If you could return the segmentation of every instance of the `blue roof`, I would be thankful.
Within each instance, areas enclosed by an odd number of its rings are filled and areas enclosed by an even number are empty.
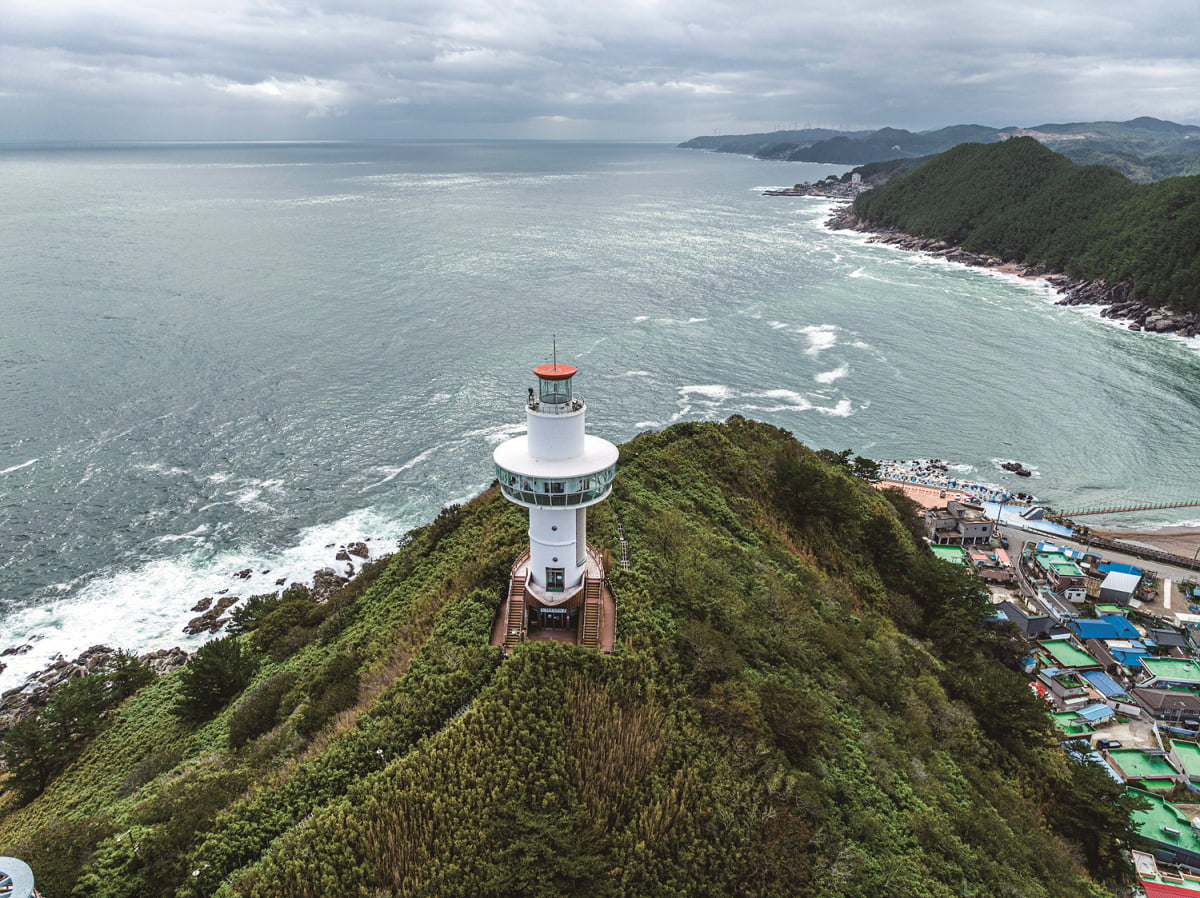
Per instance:
[[[1142,569],[1132,565],[1114,562],[1101,562],[1097,567],[1098,571],[1104,573],[1114,571],[1122,573],[1134,574],[1140,577],[1143,573]]]
[[[1087,706],[1077,712],[1080,717],[1093,722],[1105,719],[1115,714],[1114,710],[1107,705],[1098,703]]]
[[[1141,635],[1135,626],[1130,622],[1126,616],[1119,614],[1109,614],[1107,615],[1101,615],[1098,619],[1106,622],[1113,626],[1118,632],[1118,638],[1140,639]]]
[[[1141,659],[1149,654],[1148,650],[1138,647],[1124,648],[1110,647],[1110,652],[1117,661],[1123,665],[1134,667],[1141,666]]]
[[[1127,691],[1111,677],[1107,674],[1101,671],[1083,671],[1079,673],[1096,689],[1104,696],[1108,697],[1123,694]]]
[[[1122,615],[1104,615],[1097,619],[1077,618],[1070,621],[1067,625],[1083,639],[1140,639],[1140,634],[1134,626]]]

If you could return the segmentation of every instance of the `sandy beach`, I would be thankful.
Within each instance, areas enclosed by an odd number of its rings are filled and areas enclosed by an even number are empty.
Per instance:
[[[1111,539],[1130,541],[1153,547],[1186,558],[1192,558],[1200,547],[1200,527],[1167,527],[1155,530],[1112,530],[1092,529],[1093,534]]]

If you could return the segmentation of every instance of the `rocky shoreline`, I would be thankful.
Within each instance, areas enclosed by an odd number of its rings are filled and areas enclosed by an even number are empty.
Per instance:
[[[1101,317],[1127,322],[1130,330],[1191,337],[1200,336],[1200,314],[1159,307],[1138,298],[1129,284],[1110,285],[1102,281],[1090,281],[1076,278],[1038,266],[1024,266],[983,254],[974,253],[942,240],[918,237],[890,228],[884,228],[862,220],[847,206],[835,211],[825,225],[832,230],[852,230],[871,234],[870,242],[892,245],[909,251],[920,252],[970,266],[987,268],[1047,281],[1062,295],[1056,304],[1067,306],[1102,306]]]
[[[0,733],[25,718],[35,714],[49,702],[56,690],[71,680],[96,672],[118,654],[118,649],[103,645],[93,645],[71,661],[60,655],[51,660],[45,668],[28,676],[23,683],[0,694]],[[314,602],[324,602],[358,573],[350,558],[366,561],[370,554],[366,541],[356,541],[338,547],[335,561],[344,563],[340,571],[330,567],[315,571],[309,589]],[[190,610],[203,613],[191,620],[182,631],[194,636],[204,632],[216,634],[230,619],[227,614],[242,598],[236,595],[207,596],[199,601]],[[156,674],[167,673],[186,664],[191,655],[180,646],[139,654],[138,659],[148,664]],[[0,672],[4,669],[4,658],[25,654],[32,649],[31,643],[8,647],[0,651]],[[254,572],[248,569],[231,574],[234,580],[248,580]],[[285,579],[274,581],[277,588],[285,586]]]

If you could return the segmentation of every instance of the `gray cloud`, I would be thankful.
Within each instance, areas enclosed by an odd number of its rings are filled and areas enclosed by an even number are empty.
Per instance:
[[[901,4],[859,0],[816,6],[771,1],[746,4],[708,0],[612,0],[603,4],[546,0],[414,2],[222,0],[177,5],[159,0],[46,0],[0,12],[0,139],[87,138],[310,138],[492,136],[681,138],[703,133],[761,130],[789,123],[846,127],[896,126],[922,128],[967,121],[998,125],[1148,115],[1200,122],[1200,62],[1195,45],[1200,7],[1189,0],[1155,2],[938,0]]]

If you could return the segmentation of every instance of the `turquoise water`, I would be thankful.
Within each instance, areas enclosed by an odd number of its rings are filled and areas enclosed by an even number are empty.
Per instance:
[[[393,144],[140,145],[0,149],[0,294],[5,324],[0,336],[0,647],[38,640],[0,676],[3,689],[59,651],[67,656],[97,641],[140,648],[195,644],[179,633],[197,599],[227,589],[246,596],[331,563],[338,544],[366,537],[378,548],[491,482],[491,448],[519,429],[531,367],[548,359],[556,335],[560,359],[576,364],[592,431],[616,442],[680,419],[721,419],[735,412],[776,422],[807,443],[884,458],[941,456],[965,476],[1030,489],[1049,502],[1085,505],[1194,496],[1200,428],[1200,357],[1194,344],[1124,331],[1086,311],[1056,307],[1044,287],[864,243],[863,236],[824,230],[828,206],[811,199],[762,197],[759,190],[840,171],[831,166],[772,163],[648,144],[462,142]],[[1117,524],[1164,523],[1200,518],[1185,511],[1135,515]],[[998,470],[1004,459],[1017,459],[1037,472],[1028,482]]]

